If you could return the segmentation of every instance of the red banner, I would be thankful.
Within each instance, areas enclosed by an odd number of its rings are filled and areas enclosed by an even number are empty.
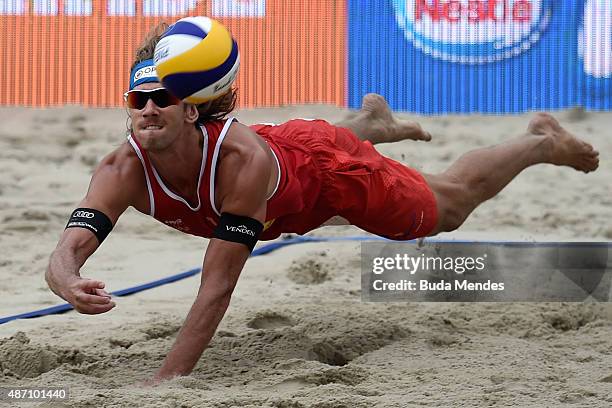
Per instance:
[[[241,55],[241,67],[237,82],[240,107],[273,106],[288,104],[323,103],[345,106],[346,56],[346,1],[322,0],[205,0],[7,0],[0,3],[0,42],[2,65],[0,76],[0,105],[46,106],[72,104],[110,107],[123,105],[122,94],[127,89],[129,71],[136,49],[150,28],[162,21],[171,23],[187,15],[206,15],[219,20],[228,27],[238,42]]]

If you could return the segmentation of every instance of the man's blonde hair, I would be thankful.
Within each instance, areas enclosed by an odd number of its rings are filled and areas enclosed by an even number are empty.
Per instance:
[[[224,119],[228,114],[234,110],[237,100],[237,91],[234,86],[227,93],[211,101],[196,105],[199,113],[198,122],[202,123],[207,121]],[[136,51],[135,58],[130,70],[134,68],[137,64],[148,59],[153,59],[155,47],[164,33],[169,27],[168,23],[162,22],[150,30],[140,46]]]
[[[163,34],[169,27],[168,23],[162,22],[155,26],[146,34],[145,38],[139,48],[136,50],[135,59],[130,69],[131,70],[139,63],[149,59],[153,59],[155,47]]]

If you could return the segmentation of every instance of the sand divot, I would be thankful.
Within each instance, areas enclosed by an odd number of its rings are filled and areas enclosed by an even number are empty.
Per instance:
[[[367,323],[361,322],[356,319],[351,324],[339,331],[331,333],[314,339],[314,344],[310,351],[314,359],[323,363],[334,366],[343,366],[363,355],[373,352],[401,339],[405,338],[409,333],[408,331],[388,322],[373,320]]]
[[[30,344],[30,339],[22,332],[18,332],[17,334],[7,339],[0,340],[0,354],[2,358],[0,361],[0,366],[3,376],[21,377],[34,378],[59,366],[60,364],[58,355],[50,349]]]
[[[291,318],[288,317],[273,311],[265,311],[263,312],[258,312],[256,316],[247,323],[247,327],[254,329],[258,329],[267,330],[276,329],[284,327],[288,327],[295,325]]]
[[[312,360],[315,360],[328,365],[335,366],[342,366],[346,365],[349,361],[346,355],[336,346],[332,343],[328,342],[321,342],[313,345],[312,349],[310,351]]]
[[[158,319],[154,321],[143,322],[141,327],[135,329],[131,327],[125,328],[121,328],[118,333],[108,338],[109,345],[113,348],[119,348],[128,349],[133,346],[151,342],[158,339],[162,340],[177,333],[180,328],[180,320],[174,320],[166,318],[164,319]]]
[[[177,333],[181,327],[182,322],[164,321],[153,324],[147,328],[142,329],[145,335],[147,340],[169,337]]]
[[[64,364],[73,365],[78,365],[89,359],[78,350],[63,350],[48,346],[42,346],[30,344],[30,340],[24,332],[18,332],[13,336],[8,338],[0,339],[0,374],[0,378],[6,377],[25,378],[35,378]]]

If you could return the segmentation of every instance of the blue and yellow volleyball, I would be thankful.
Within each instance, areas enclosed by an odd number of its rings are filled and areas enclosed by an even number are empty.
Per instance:
[[[154,60],[158,77],[164,86],[174,95],[186,102],[196,104],[207,102],[216,98],[228,92],[235,80],[238,72],[240,60],[237,44],[227,29],[219,22],[207,17],[199,16],[180,19],[165,32],[156,46],[154,54]]]

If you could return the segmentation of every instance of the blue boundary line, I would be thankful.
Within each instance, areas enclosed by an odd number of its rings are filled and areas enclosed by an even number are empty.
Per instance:
[[[333,242],[340,241],[384,241],[396,243],[398,242],[375,236],[318,237],[300,236],[271,243],[258,248],[252,252],[251,257],[260,256],[270,253],[286,246],[303,243]],[[463,240],[443,240],[427,238],[426,243],[462,244],[471,243],[517,246],[529,246],[564,245],[571,246],[592,245],[612,246],[612,242],[528,242],[506,241],[485,241]],[[112,296],[125,296],[174,282],[189,277],[196,275],[201,272],[201,268],[195,268],[190,270],[147,283],[111,292]],[[13,320],[33,318],[47,315],[64,313],[73,309],[72,305],[67,303],[25,313],[0,318],[0,325]],[[415,240],[402,242],[417,242]]]

